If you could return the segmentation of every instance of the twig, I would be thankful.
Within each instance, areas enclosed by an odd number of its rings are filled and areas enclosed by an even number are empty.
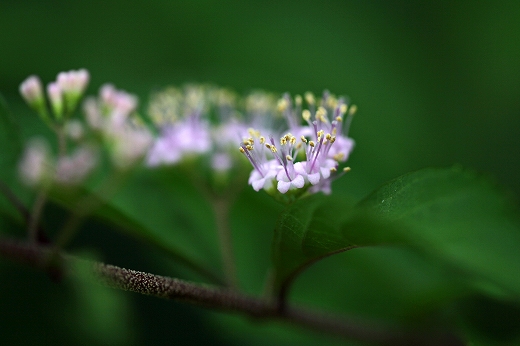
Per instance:
[[[465,345],[462,341],[454,335],[445,331],[437,330],[417,331],[404,328],[396,328],[369,323],[363,323],[351,318],[333,316],[304,309],[288,306],[282,310],[278,309],[277,303],[245,295],[233,290],[213,287],[177,279],[122,268],[97,262],[91,262],[93,272],[101,283],[111,287],[157,297],[182,301],[213,309],[240,313],[257,318],[281,320],[298,326],[355,340],[382,345],[441,345],[452,346]],[[19,243],[8,239],[0,239],[0,255],[34,266],[40,267],[48,254],[49,248],[32,244]],[[72,256],[60,255],[62,259],[73,267],[75,262],[84,261]]]

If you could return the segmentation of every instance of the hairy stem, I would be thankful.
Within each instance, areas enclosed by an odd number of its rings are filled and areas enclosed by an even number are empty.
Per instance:
[[[383,345],[421,345],[426,346],[441,345],[452,346],[465,345],[462,341],[454,335],[444,330],[410,330],[404,327],[398,328],[374,323],[362,322],[354,318],[340,317],[286,305],[286,309],[280,310],[276,302],[252,297],[230,289],[220,288],[118,267],[97,262],[91,262],[91,266],[94,276],[100,283],[114,288],[143,294],[156,297],[177,300],[213,309],[239,313],[260,319],[279,320],[308,329],[369,343]],[[41,267],[50,250],[45,247],[34,244],[27,244],[0,238],[0,255],[34,266]],[[68,268],[74,268],[74,262],[84,261],[72,256],[59,255],[68,264]],[[70,270],[64,274],[74,274]]]

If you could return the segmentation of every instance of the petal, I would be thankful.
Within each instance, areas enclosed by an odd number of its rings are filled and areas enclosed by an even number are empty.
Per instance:
[[[266,180],[265,178],[261,178],[263,179],[256,180],[252,182],[252,186],[255,191],[257,191],[261,190],[264,186]]]
[[[297,177],[296,178],[292,180],[291,184],[296,187],[298,188],[302,188],[304,186],[305,182],[305,181],[302,175],[297,175]]]
[[[317,184],[320,180],[320,173],[316,173],[312,174],[309,174],[307,175],[309,182],[313,185]]]
[[[280,180],[281,181],[278,181],[277,187],[278,191],[284,194],[288,191],[291,185],[291,183]]]

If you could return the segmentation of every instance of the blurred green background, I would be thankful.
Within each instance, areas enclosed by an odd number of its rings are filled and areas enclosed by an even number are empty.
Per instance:
[[[52,81],[59,71],[86,67],[92,76],[89,92],[94,94],[104,81],[139,95],[144,104],[151,90],[170,84],[210,82],[244,92],[258,88],[279,92],[302,93],[309,90],[319,94],[324,89],[347,96],[360,107],[350,132],[357,145],[349,161],[352,171],[334,185],[334,193],[360,199],[382,183],[403,173],[429,166],[451,166],[455,162],[488,174],[518,197],[520,184],[520,1],[479,2],[467,1],[412,2],[408,1],[178,1],[0,1],[0,89],[15,117],[20,121],[23,135],[29,137],[41,128],[18,94],[19,83],[30,74],[39,74],[44,82]],[[270,340],[275,343],[317,342],[321,336],[269,324],[257,325],[246,320],[223,316],[178,304],[132,295],[120,295],[127,305],[119,330],[128,332],[121,337],[94,337],[96,325],[79,335],[71,317],[81,314],[81,305],[69,306],[74,291],[48,282],[45,275],[11,263],[0,262],[2,287],[0,328],[8,341],[88,343],[159,343],[192,344],[198,341],[227,344]],[[371,249],[327,259],[301,278],[295,297],[310,304],[373,316],[398,315],[399,300],[385,306],[389,299],[408,294],[394,287],[395,292],[381,297],[382,288],[374,288],[388,281],[379,274],[391,272],[407,261],[408,254],[394,254]],[[269,262],[270,231],[279,208],[264,197],[247,191],[240,197],[243,205],[252,199],[273,217],[244,233],[234,232],[242,284],[251,292],[261,292],[262,274]],[[81,234],[76,246],[94,248],[109,262],[172,275],[183,271],[133,240],[111,233],[105,225],[93,221],[87,235]],[[233,230],[250,225],[258,216],[253,208],[246,207],[233,209]],[[363,272],[365,258],[380,264],[395,256],[387,268]],[[337,276],[324,288],[314,283],[333,273]],[[349,271],[338,266],[347,258],[352,265]],[[347,290],[352,293],[340,305],[335,304]],[[49,208],[58,218],[63,212],[57,207]],[[426,278],[416,288],[430,287]],[[258,269],[249,270],[258,255]],[[42,291],[30,289],[36,284]]]

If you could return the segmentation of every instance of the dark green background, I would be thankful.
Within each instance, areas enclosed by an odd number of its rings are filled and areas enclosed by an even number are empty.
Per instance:
[[[18,94],[18,85],[28,74],[39,74],[44,82],[52,80],[59,71],[85,67],[92,75],[89,92],[94,93],[103,82],[113,82],[118,87],[138,94],[144,103],[150,90],[172,83],[211,82],[243,92],[259,88],[280,92],[302,93],[309,90],[319,93],[326,88],[334,93],[347,95],[359,108],[350,133],[357,143],[349,163],[353,171],[336,183],[334,191],[359,199],[384,182],[409,171],[429,166],[448,166],[457,163],[488,173],[517,196],[520,192],[520,135],[520,3],[515,1],[480,2],[468,1],[401,2],[331,1],[149,1],[26,1],[2,0],[0,4],[0,89],[27,137],[37,131],[38,125]],[[132,339],[141,342],[162,336],[171,344],[189,339],[189,335],[223,342],[247,340],[230,331],[215,340],[224,323],[201,325],[207,316],[181,305],[139,298],[139,306],[148,314],[168,316],[147,324],[139,308],[133,307],[133,325],[149,325],[136,331]],[[31,334],[37,333],[39,323],[28,318],[31,304],[36,304],[38,310],[45,311],[28,288],[15,303],[21,304],[27,299],[27,309],[19,310],[19,318],[0,320],[2,330],[8,323],[30,325]],[[140,251],[138,244],[108,236],[99,230],[97,237],[108,237],[103,256],[116,259],[119,252],[132,265],[131,250]],[[7,264],[9,273],[32,285],[39,274],[31,272],[28,278],[18,273],[22,268]],[[19,286],[14,282],[1,299],[6,309],[14,309],[15,304],[7,302]],[[309,291],[311,297],[320,296],[320,290],[304,277],[301,291]],[[248,210],[235,209],[236,225],[247,224]],[[267,229],[263,249],[257,249],[267,264],[270,234]],[[374,312],[379,310],[353,298],[360,305],[350,310]],[[64,296],[52,291],[61,289],[51,285],[42,300]],[[194,329],[173,328],[178,318]],[[251,340],[262,333],[262,327],[251,327]],[[237,247],[246,246],[248,240],[238,234]],[[363,273],[367,286],[374,285],[371,274]],[[58,324],[51,324],[40,332],[46,335]],[[384,254],[376,253],[369,258],[385,258]],[[73,338],[73,328],[66,338]],[[181,309],[178,315],[170,309]],[[147,262],[135,260],[136,265]],[[10,329],[13,338],[18,334]],[[42,277],[42,285],[49,285]]]

